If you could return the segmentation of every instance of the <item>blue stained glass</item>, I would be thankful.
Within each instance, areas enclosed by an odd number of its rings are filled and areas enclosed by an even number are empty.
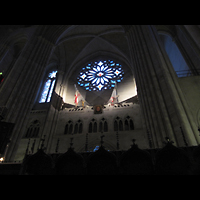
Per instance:
[[[40,103],[50,102],[50,101],[54,87],[56,79],[57,71],[54,71],[50,72],[44,86],[39,102]]]
[[[99,148],[99,146],[96,146],[93,151],[94,152],[98,150]]]
[[[100,66],[104,64],[100,61],[98,64]]]
[[[113,87],[115,87],[115,85],[117,82],[121,82],[122,78],[124,74],[123,70],[121,65],[117,63],[117,64],[113,62],[115,61],[109,60],[103,60],[105,61],[92,62],[88,64],[85,68],[82,68],[81,72],[78,74],[81,74],[77,77],[78,81],[78,84],[83,87],[87,90],[91,91],[91,90],[95,91],[95,90],[99,91]]]
[[[51,102],[50,101],[52,94],[55,83],[55,81],[54,79],[52,85],[51,83],[51,87],[48,97],[47,102]]]
[[[86,74],[84,74],[80,77],[83,79],[87,78],[86,77]]]
[[[57,71],[51,71],[53,72],[49,73],[49,78],[56,78]]]
[[[40,101],[38,102],[40,103],[44,103],[46,100],[49,89],[51,84],[51,80],[49,79],[48,79],[45,84],[41,97]]]

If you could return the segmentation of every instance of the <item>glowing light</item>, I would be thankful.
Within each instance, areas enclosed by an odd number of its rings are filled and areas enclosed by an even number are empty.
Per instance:
[[[56,79],[57,71],[53,71],[51,72],[50,72],[44,86],[39,102],[40,103],[50,102],[54,87]]]
[[[100,61],[98,64],[100,66],[104,64]]]
[[[0,162],[3,162],[4,160],[4,158],[2,156],[0,159]]]
[[[103,86],[103,85],[100,84],[97,86],[99,90],[101,90]]]
[[[104,60],[106,61],[93,62],[88,64],[86,67],[82,68],[81,72],[78,74],[81,74],[77,77],[79,85],[84,87],[87,90],[92,91],[90,90],[96,91],[94,90],[100,91],[104,89],[108,89],[109,88],[114,87],[117,82],[121,82],[122,78],[122,76],[124,73],[121,65],[119,64],[117,64],[110,60]]]
[[[100,76],[100,77],[104,75],[102,74],[104,73],[100,72],[96,75],[99,76]]]
[[[97,145],[93,151],[94,152],[98,150],[99,149],[99,145],[98,147]]]
[[[119,75],[121,72],[117,70],[114,72],[116,75]]]
[[[86,75],[84,74],[80,77],[83,79],[87,78],[86,77]]]
[[[57,71],[51,71],[53,72],[49,73],[49,78],[56,78]]]

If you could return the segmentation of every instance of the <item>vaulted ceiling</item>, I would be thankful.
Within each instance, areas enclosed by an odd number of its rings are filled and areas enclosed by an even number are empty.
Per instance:
[[[124,70],[125,74],[123,82],[118,85],[126,85],[126,88],[128,88],[129,84],[133,85],[133,71],[131,65],[129,49],[128,43],[125,32],[129,28],[128,26],[124,27],[121,25],[37,25],[32,27],[26,27],[29,25],[23,25],[18,27],[6,27],[5,26],[6,30],[13,29],[22,29],[27,33],[31,32],[35,30],[35,34],[45,39],[43,41],[49,41],[53,45],[53,49],[47,64],[47,70],[52,66],[58,66],[59,71],[64,71],[63,84],[68,84],[68,92],[66,95],[68,100],[70,98],[69,95],[71,95],[71,102],[73,102],[74,96],[74,85],[77,81],[77,75],[84,66],[86,64],[97,59],[110,59],[122,65]],[[101,100],[99,95],[90,94],[90,99],[94,99],[93,101],[97,102],[97,98],[101,101],[106,102],[110,96],[112,91],[106,91],[108,95],[104,94],[107,98]],[[127,99],[133,96],[128,90],[126,90],[128,94],[121,94],[125,92],[122,86],[120,98],[121,96],[122,100]],[[120,86],[118,89],[120,90]]]
[[[52,58],[52,60],[59,59],[59,63],[63,63],[67,68],[62,70],[65,71],[71,70],[74,66],[82,60],[88,59],[89,61],[93,55],[100,55],[103,57],[113,56],[112,57],[124,62],[129,66],[130,64],[130,60],[129,49],[127,41],[124,30],[121,25],[74,25],[62,34],[56,44],[57,46],[55,50],[55,54]]]
[[[74,96],[74,86],[77,82],[77,77],[81,69],[87,64],[92,61],[100,59],[110,59],[122,64],[125,73],[124,80],[118,85],[121,86],[126,85],[127,88],[128,84],[133,91],[132,93],[128,91],[128,88],[126,89],[128,94],[123,94],[123,86],[120,96],[122,100],[130,98],[134,95],[133,83],[133,74],[131,69],[129,49],[128,42],[123,28],[119,25],[74,25],[69,28],[61,34],[56,43],[56,47],[51,59],[50,62],[58,61],[60,69],[65,72],[65,76],[64,80],[68,80],[68,93],[66,94],[68,101],[71,95],[71,102],[73,102]],[[79,90],[83,92],[86,101],[91,104],[97,104],[95,103],[103,104],[107,102],[111,96],[112,90],[108,90],[100,92],[85,92],[79,88]]]

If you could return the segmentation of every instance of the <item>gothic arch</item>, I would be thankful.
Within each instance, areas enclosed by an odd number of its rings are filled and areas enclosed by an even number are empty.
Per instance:
[[[35,138],[39,137],[40,128],[41,126],[39,120],[33,120],[32,122],[31,120],[31,124],[30,122],[26,132],[24,136],[24,138]]]
[[[19,56],[22,52],[24,48],[27,43],[28,39],[27,38],[24,34],[19,34],[14,37],[10,39],[6,47],[6,49],[5,47],[1,53],[0,51],[0,71],[4,71],[3,72],[6,77],[9,73],[12,67],[15,63],[17,60]]]
[[[124,130],[124,126],[123,119],[120,117],[118,116],[114,118],[113,127],[114,125],[114,131],[123,131]]]
[[[166,53],[167,53],[169,59],[178,77],[181,77],[190,76],[189,72],[190,73],[191,73],[190,69],[183,55],[178,46],[176,40],[175,42],[172,35],[165,32],[158,32],[161,42],[162,43]]]
[[[79,134],[83,133],[83,121],[80,119],[76,121],[74,125],[74,134]]]
[[[44,33],[42,37],[51,42],[55,44],[49,63],[54,62],[59,63],[58,68],[63,72],[63,76],[59,79],[60,83],[65,89],[60,93],[64,100],[69,97],[68,92],[74,90],[68,83],[76,79],[76,75],[81,68],[86,64],[94,60],[99,59],[111,59],[121,64],[122,66],[127,68],[128,74],[132,75],[131,79],[134,79],[134,73],[132,68],[130,59],[130,55],[127,38],[125,36],[125,28],[121,25],[103,25],[99,26],[95,25],[62,25],[58,26],[57,25],[53,26],[46,26]],[[70,103],[72,103],[72,95],[70,95]],[[56,88],[57,93],[58,92],[59,88]],[[121,38],[120,43],[118,36]],[[51,33],[51,36],[48,34]]]
[[[71,120],[69,119],[65,126],[64,134],[66,135],[70,135],[73,134],[74,129],[74,125],[73,120]]]
[[[50,25],[45,25],[45,27],[43,33],[44,34],[43,37],[56,45],[58,45],[61,40],[65,35],[67,33],[72,30],[78,26],[80,25],[52,25],[54,26]],[[127,32],[135,25],[118,25],[120,29],[121,27],[123,31],[123,32]]]
[[[52,81],[50,82],[52,87],[51,89],[51,86],[48,90],[48,94],[52,88],[51,95],[50,100],[51,100],[53,92],[55,89],[57,81],[57,70],[56,68],[58,67],[52,66],[49,67],[46,67],[46,71],[45,71],[42,79],[40,83],[40,84],[36,97],[36,102],[42,103],[40,101],[40,100],[45,88],[45,85],[47,81],[48,80]],[[51,77],[49,76],[51,72],[56,72],[56,73],[55,77]],[[44,101],[47,102],[51,102],[49,101]]]
[[[93,118],[93,119],[90,120],[88,127],[88,133],[97,133],[98,131],[98,121],[97,120]]]
[[[108,132],[108,122],[104,117],[100,119],[99,124],[99,132]]]
[[[82,58],[75,63],[73,63],[70,67],[69,65],[68,73],[66,73],[64,79],[69,79],[72,75],[77,73],[82,67],[93,61],[101,60],[105,60],[108,59],[116,61],[118,63],[122,64],[122,66],[123,66],[133,74],[133,78],[134,77],[134,73],[131,67],[131,66],[130,62],[123,57],[113,52],[109,52],[100,50],[98,51],[96,51],[87,56]]]
[[[177,34],[176,26],[174,25],[155,25],[155,27],[159,33],[168,34],[169,34],[173,39]]]
[[[129,131],[134,130],[134,122],[133,118],[128,115],[124,118],[124,129],[125,131]]]

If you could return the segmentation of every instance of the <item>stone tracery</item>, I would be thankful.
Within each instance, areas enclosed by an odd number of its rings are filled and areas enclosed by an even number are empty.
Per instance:
[[[124,72],[121,65],[117,63],[113,63],[115,62],[111,60],[104,60],[106,61],[93,62],[89,63],[86,67],[82,68],[82,69],[78,77],[77,76],[78,81],[78,85],[85,88],[85,90],[94,91],[100,91],[104,89],[110,89],[115,87],[115,84],[121,82],[123,79]]]

